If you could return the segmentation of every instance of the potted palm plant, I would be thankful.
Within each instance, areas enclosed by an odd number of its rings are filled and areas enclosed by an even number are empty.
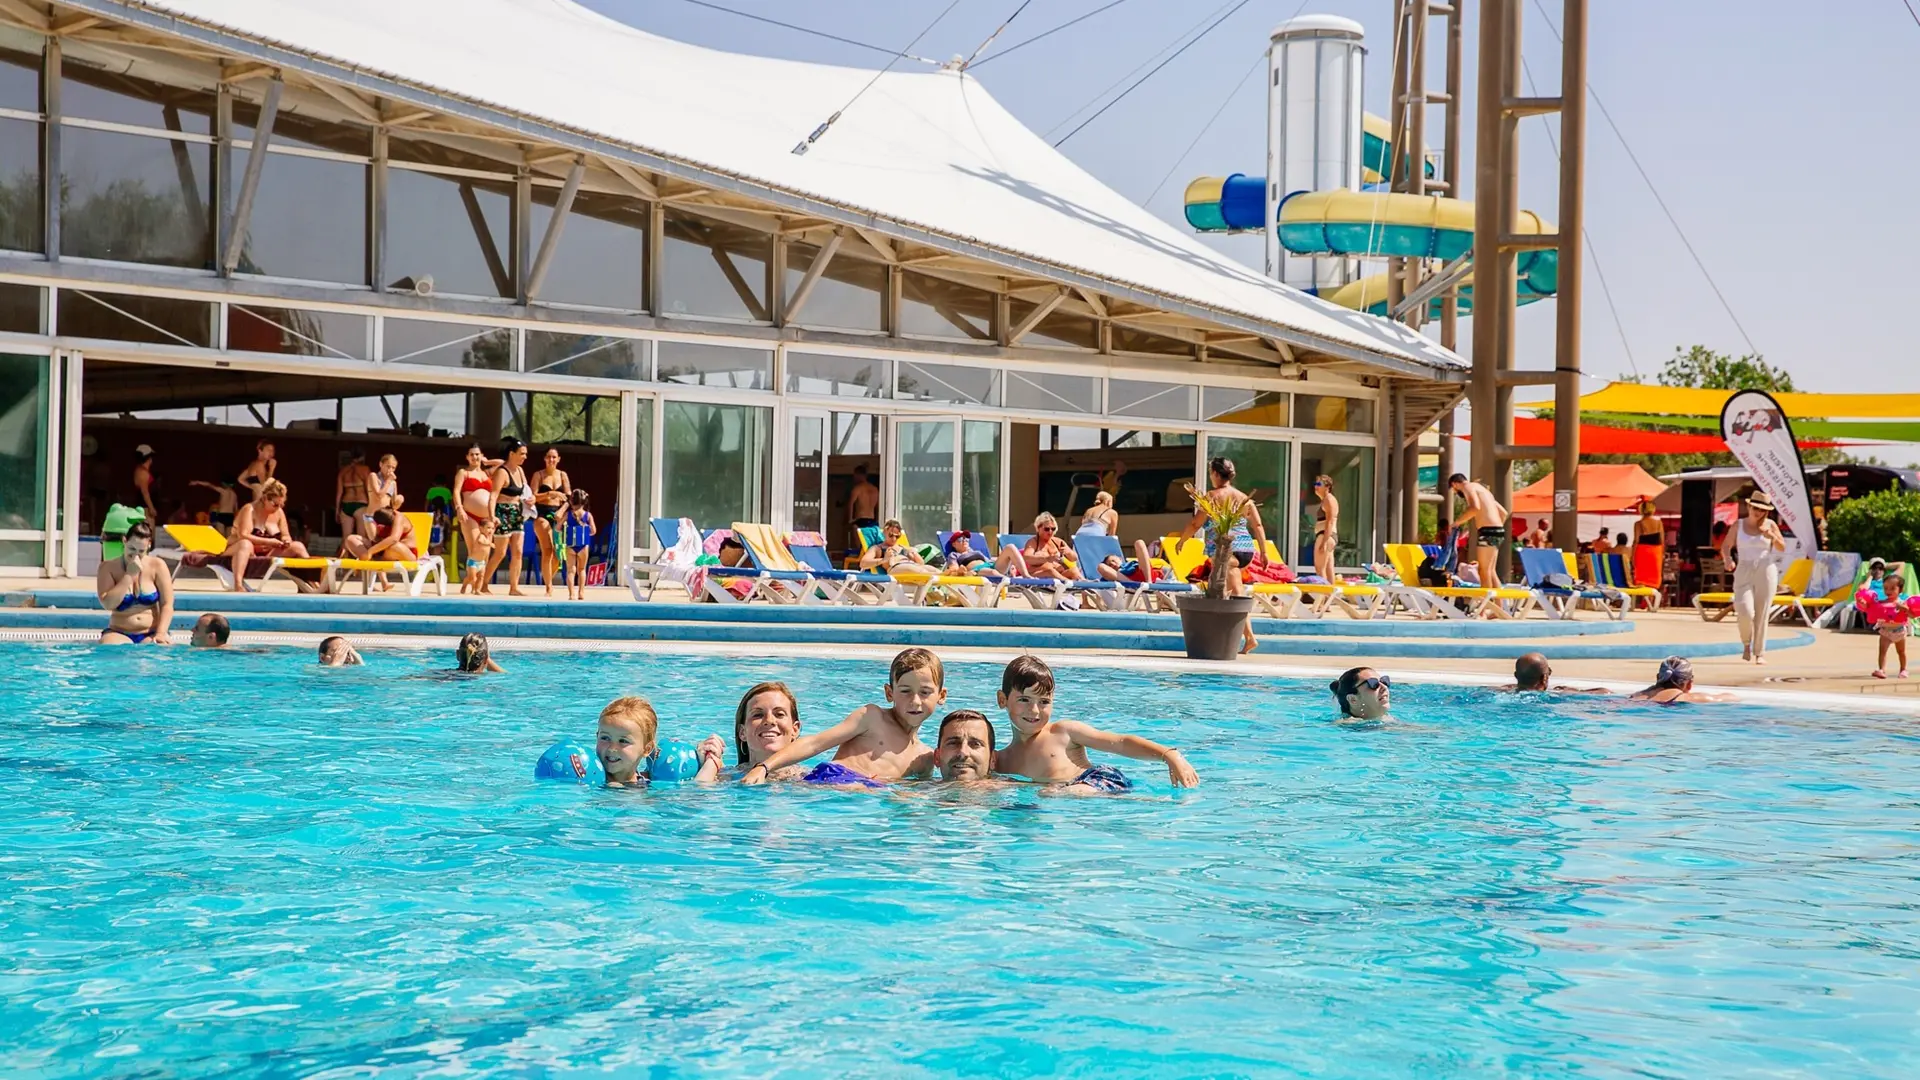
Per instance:
[[[1196,508],[1206,517],[1212,542],[1208,555],[1212,565],[1204,592],[1180,597],[1178,604],[1187,655],[1192,659],[1231,660],[1238,656],[1253,603],[1251,596],[1228,596],[1228,585],[1233,533],[1246,522],[1245,501],[1210,495],[1189,484],[1185,487]]]

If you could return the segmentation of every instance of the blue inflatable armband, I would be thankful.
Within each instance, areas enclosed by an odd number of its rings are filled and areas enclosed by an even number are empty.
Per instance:
[[[538,760],[534,772],[535,780],[553,780],[583,784],[593,787],[604,787],[607,781],[605,770],[597,755],[589,749],[574,743],[561,742],[549,747]]]
[[[663,741],[648,762],[646,773],[652,782],[678,782],[692,779],[698,772],[700,763],[696,748],[684,742],[672,741]]]

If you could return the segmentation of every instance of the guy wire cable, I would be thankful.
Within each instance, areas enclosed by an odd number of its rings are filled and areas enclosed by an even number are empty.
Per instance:
[[[824,136],[835,122],[874,85],[901,59],[909,55],[909,51],[957,6],[960,0],[953,0],[903,49],[897,52],[884,68],[874,74],[858,92],[793,148],[791,154],[803,157],[815,142]]]

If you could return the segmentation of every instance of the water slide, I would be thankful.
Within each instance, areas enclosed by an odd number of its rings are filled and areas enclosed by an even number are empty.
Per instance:
[[[1472,250],[1475,207],[1471,201],[1384,191],[1384,171],[1390,159],[1390,125],[1383,117],[1363,115],[1361,190],[1298,191],[1286,194],[1278,206],[1278,240],[1291,255],[1366,258],[1410,257],[1451,260]],[[1263,231],[1266,178],[1235,174],[1195,179],[1186,189],[1185,212],[1189,225],[1202,232]],[[1517,301],[1523,305],[1552,296],[1557,288],[1557,251],[1524,251],[1517,256]],[[1383,316],[1387,314],[1387,274],[1378,273],[1318,293],[1339,306]],[[1522,234],[1551,233],[1552,225],[1530,211],[1521,211],[1515,230]],[[1471,310],[1471,276],[1460,289],[1461,313]],[[1442,302],[1437,298],[1431,303],[1431,317],[1438,318]],[[1435,165],[1429,158],[1423,165],[1431,176]]]

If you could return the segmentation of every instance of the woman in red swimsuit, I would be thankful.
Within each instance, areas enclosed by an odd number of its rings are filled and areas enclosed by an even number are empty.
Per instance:
[[[492,497],[492,482],[487,472],[485,453],[476,443],[467,450],[466,465],[455,473],[454,482],[460,508],[460,523],[465,563],[460,592],[489,593],[484,571],[491,553],[495,522],[491,511]]]

